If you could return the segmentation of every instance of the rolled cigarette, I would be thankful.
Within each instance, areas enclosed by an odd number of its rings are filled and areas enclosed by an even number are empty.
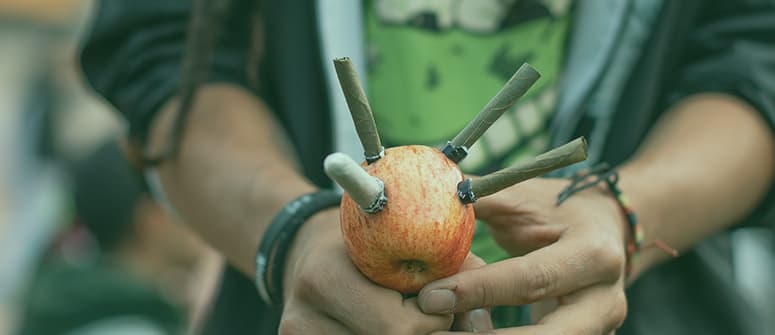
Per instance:
[[[488,196],[508,187],[518,183],[547,173],[560,168],[585,160],[587,157],[587,146],[586,141],[582,136],[568,143],[540,155],[534,158],[495,172],[474,180],[467,179],[466,181],[460,183],[458,193],[462,201],[468,203],[473,202],[478,198]]]
[[[324,161],[324,170],[326,174],[346,191],[350,196],[360,207],[365,213],[376,213],[382,210],[386,204],[387,200],[384,190],[384,183],[376,177],[369,175],[366,171],[347,155],[342,153],[333,153],[326,157]]]
[[[527,63],[524,63],[514,74],[498,93],[489,101],[469,124],[451,141],[451,145],[459,147],[470,148],[499,117],[516,103],[540,77],[540,73]]]
[[[354,67],[350,59],[345,57],[334,60],[335,69],[356,129],[362,145],[367,162],[371,163],[381,158],[384,152],[374,119],[373,114],[366,95],[361,85]]]

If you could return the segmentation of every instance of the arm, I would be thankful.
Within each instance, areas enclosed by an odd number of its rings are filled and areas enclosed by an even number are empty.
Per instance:
[[[560,304],[545,315],[540,315],[536,325],[505,331],[517,334],[531,330],[541,333],[572,329],[585,329],[584,334],[605,334],[618,328],[626,317],[625,278],[624,265],[627,261],[624,248],[627,237],[627,223],[619,206],[604,186],[579,192],[557,207],[555,203],[558,195],[569,183],[564,179],[534,179],[480,200],[476,208],[478,217],[487,221],[498,244],[516,257],[452,276],[427,285],[420,293],[419,301],[424,311],[432,313],[451,308],[456,312],[491,306],[528,304],[552,298]],[[730,95],[704,94],[691,97],[678,104],[665,114],[650,133],[640,152],[620,169],[620,187],[628,197],[644,228],[647,241],[661,239],[672,246],[684,249],[713,232],[734,224],[751,212],[772,184],[775,171],[775,139],[765,121],[749,106]],[[667,257],[658,249],[647,249],[633,266],[634,273],[643,272]],[[431,293],[449,290],[454,298],[441,303],[429,304]]]
[[[294,198],[314,190],[314,186],[300,175],[289,145],[276,145],[288,141],[279,125],[275,122],[265,106],[250,93],[234,85],[214,84],[205,86],[198,94],[197,102],[191,112],[190,117],[178,156],[160,167],[159,171],[167,194],[173,205],[189,226],[222,253],[233,264],[248,276],[252,276],[255,267],[254,256],[262,233],[275,213]],[[150,144],[152,150],[164,147],[176,107],[174,100],[165,106],[151,131]]]
[[[250,11],[238,7],[227,21],[227,33],[216,49],[210,83],[201,87],[185,125],[186,129],[177,155],[163,162],[158,169],[167,198],[187,225],[219,251],[247,277],[252,277],[257,246],[268,224],[279,210],[296,197],[316,189],[297,169],[296,160],[287,143],[285,132],[259,98],[244,87],[245,43],[249,28]],[[151,151],[165,148],[177,104],[176,92],[188,16],[188,1],[112,0],[101,3],[94,31],[88,39],[82,57],[84,69],[92,85],[112,103],[130,122],[130,135],[140,142],[144,139]],[[280,333],[383,334],[425,333],[450,327],[453,315],[431,316],[421,313],[414,299],[404,300],[400,293],[380,287],[363,277],[348,259],[339,230],[338,210],[328,210],[313,216],[297,234],[285,267],[285,296]]]
[[[677,95],[684,97],[663,114],[640,146],[639,152],[620,167],[620,187],[629,199],[645,232],[646,242],[660,239],[679,249],[686,249],[709,234],[738,223],[752,214],[757,205],[772,206],[763,202],[766,191],[772,192],[775,170],[775,140],[771,129],[775,116],[771,83],[775,75],[772,65],[772,6],[765,8],[726,8],[719,11],[730,15],[709,16],[714,22],[705,22],[687,43],[690,52],[676,81]],[[558,193],[568,185],[566,180],[539,179],[529,181],[480,202],[476,208],[478,217],[487,221],[497,242],[515,257],[430,284],[421,292],[419,300],[427,313],[436,311],[424,305],[429,293],[436,290],[452,290],[455,298],[450,300],[456,311],[485,306],[526,304],[549,299],[557,302],[557,308],[540,317],[535,325],[517,329],[503,330],[504,334],[567,332],[571,330],[586,334],[604,334],[616,329],[626,317],[627,307],[624,279],[626,222],[621,210],[604,187],[580,192],[558,207],[554,205]],[[660,250],[645,250],[633,267],[635,274],[645,271],[667,258]]]
[[[773,35],[775,31],[775,6],[769,1],[732,4],[724,1],[716,1],[703,7],[704,14],[686,40],[686,47],[677,76],[673,99],[683,97],[658,123],[635,157],[622,167],[622,187],[630,197],[641,218],[646,238],[662,239],[682,249],[712,232],[743,221],[749,224],[773,224],[762,219],[772,215],[775,209],[771,204],[775,190],[772,177],[773,131],[775,127],[775,87],[771,84],[775,78]],[[633,264],[636,272],[645,270],[663,259],[659,252],[644,251],[639,264]],[[663,193],[658,200],[655,192]]]
[[[189,1],[116,0],[98,2],[92,29],[85,39],[81,57],[82,67],[90,84],[124,116],[129,125],[129,135],[136,144],[145,144],[152,149],[164,144],[158,134],[167,132],[165,124],[170,121],[176,102],[172,101],[180,85],[181,62],[186,48],[185,42],[192,5]],[[244,142],[233,148],[215,145],[207,141],[226,134],[232,143],[261,140],[258,136],[250,138],[228,132],[228,128],[242,120],[253,123],[256,128],[266,125],[270,129],[271,119],[264,120],[260,103],[239,86],[246,85],[245,73],[251,29],[252,6],[250,1],[234,1],[225,28],[227,32],[220,37],[211,68],[211,80],[233,84],[228,88],[217,89],[215,94],[208,88],[202,89],[202,96],[214,96],[216,102],[225,96],[235,101],[224,100],[225,109],[205,121],[221,120],[219,124],[227,129],[206,130],[198,126],[202,113],[192,113],[199,121],[186,123],[196,135],[187,137],[199,141],[181,151],[182,161],[202,169],[190,174],[180,174],[175,177],[189,181],[193,176],[207,182],[220,168],[236,174],[234,179],[244,176],[244,171],[238,174],[233,166],[204,165],[200,162],[190,163],[204,155],[221,153],[225,156],[246,150]],[[234,236],[225,236],[216,228],[206,232],[201,230],[201,225],[194,224],[198,233],[216,234],[212,239],[205,235],[205,241],[223,247],[223,240]],[[193,200],[177,201],[176,184],[167,190],[175,206],[182,206],[181,213],[185,218],[190,216],[185,212]],[[243,186],[234,191],[246,195],[244,188],[248,183],[236,185],[234,180],[228,180],[229,184],[219,190],[207,183],[199,184],[210,192],[220,192],[230,187]],[[246,272],[253,268],[248,261],[242,260],[234,264]],[[269,151],[270,159],[279,159],[279,165],[288,164],[288,159],[273,157],[276,151]],[[257,240],[263,225],[259,224],[256,230],[247,235]],[[250,247],[240,242],[229,248],[244,251]],[[233,249],[226,253],[230,261],[235,261]],[[212,99],[203,99],[207,109],[213,105]],[[166,176],[171,169],[163,165],[161,173]],[[244,201],[240,203],[228,202],[232,207],[245,206]],[[264,146],[270,146],[275,135],[266,135],[271,139]],[[209,151],[192,152],[200,147]],[[234,111],[239,109],[245,109],[242,113]]]
[[[230,85],[209,85],[202,90],[190,117],[179,155],[161,166],[160,173],[169,197],[188,225],[219,250],[248,276],[253,274],[255,252],[262,232],[275,214],[292,199],[316,189],[295,170],[292,155],[281,149],[285,139],[281,128],[274,123],[263,104],[247,92]],[[338,222],[338,209],[318,213],[298,233],[286,268],[284,312],[280,333],[344,333],[367,334],[380,330],[388,334],[424,332],[434,329],[449,329],[452,315],[428,316],[421,313],[413,300],[404,301],[399,293],[378,286],[361,275],[346,256]],[[165,108],[151,131],[151,148],[160,144],[169,130],[170,116],[175,112],[174,102]]]
[[[632,206],[636,208],[647,240],[660,239],[677,249],[685,249],[710,234],[741,221],[758,205],[772,185],[775,172],[775,139],[766,121],[749,105],[732,96],[720,94],[701,94],[684,100],[663,116],[642,146],[638,154],[621,168],[621,189],[629,196]],[[668,257],[656,248],[644,250],[633,269],[634,273],[643,272]]]

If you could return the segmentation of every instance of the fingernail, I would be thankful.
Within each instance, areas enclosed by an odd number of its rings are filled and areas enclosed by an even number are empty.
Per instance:
[[[475,332],[489,332],[494,330],[492,322],[490,313],[485,309],[476,309],[469,312],[469,319],[471,330]]]
[[[452,291],[445,289],[436,289],[431,291],[425,295],[420,304],[421,309],[426,313],[451,313],[456,305],[456,299],[455,295]]]

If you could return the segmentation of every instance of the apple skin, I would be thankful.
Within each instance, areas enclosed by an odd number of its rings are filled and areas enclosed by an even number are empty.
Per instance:
[[[346,192],[341,203],[341,228],[348,253],[356,266],[365,276],[380,285],[404,293],[416,293],[427,283],[457,273],[469,252],[475,227],[475,217],[472,205],[462,203],[457,196],[457,185],[465,178],[459,167],[436,148],[418,145],[388,148],[383,158],[370,165],[362,165],[367,172],[383,181],[388,202],[383,210],[375,214],[365,214]]]

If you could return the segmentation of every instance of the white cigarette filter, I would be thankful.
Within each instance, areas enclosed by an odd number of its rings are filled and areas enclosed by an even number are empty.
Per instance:
[[[382,210],[387,200],[384,191],[384,183],[379,179],[368,174],[365,170],[346,154],[337,152],[328,155],[324,161],[324,170],[327,175],[345,190],[364,212],[371,213],[375,213]]]

